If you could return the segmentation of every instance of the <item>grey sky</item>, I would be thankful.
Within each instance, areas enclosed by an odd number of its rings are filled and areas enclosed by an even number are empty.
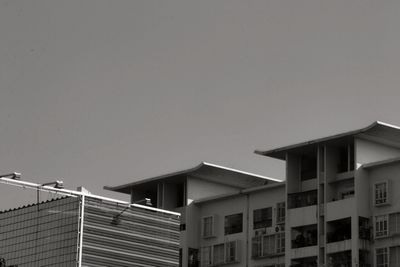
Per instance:
[[[296,1],[280,0],[256,1],[230,0],[208,1],[169,1],[37,0],[0,0],[0,172],[19,170],[27,181],[42,182],[62,178],[69,189],[81,185],[96,193],[122,198],[102,190],[102,185],[115,185],[196,165],[202,160],[278,178],[284,178],[283,163],[253,154],[255,148],[268,149],[365,126],[377,119],[399,125],[400,43],[400,1],[340,0],[331,1],[309,0]],[[1,199],[15,200],[17,196],[0,184]]]

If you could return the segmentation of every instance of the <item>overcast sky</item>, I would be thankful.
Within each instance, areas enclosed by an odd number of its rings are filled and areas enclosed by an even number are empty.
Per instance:
[[[25,181],[44,182],[61,179],[70,190],[82,184],[94,193],[125,199],[125,195],[115,195],[101,189],[105,185],[117,185],[194,166],[205,161],[277,178],[284,178],[283,162],[252,154],[255,149],[270,149],[366,126],[377,119],[400,126],[400,52],[400,1],[342,0],[329,1],[313,0],[278,0],[256,1],[230,0],[207,1],[175,0],[156,1],[150,0],[67,0],[0,0],[0,172],[21,171]],[[12,206],[20,195],[0,184],[1,207]]]

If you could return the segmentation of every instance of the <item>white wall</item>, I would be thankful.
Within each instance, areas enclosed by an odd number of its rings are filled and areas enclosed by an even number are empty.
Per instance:
[[[208,197],[221,195],[229,193],[239,192],[240,190],[238,188],[229,186],[227,185],[219,184],[207,181],[195,177],[187,176],[187,203],[190,204],[194,200],[200,199]]]
[[[276,211],[276,207],[277,203],[285,201],[285,186],[266,189],[262,191],[254,192],[248,194],[240,194],[224,199],[211,201],[199,204],[199,228],[201,217],[213,215],[217,215],[217,227],[216,231],[217,237],[213,238],[204,239],[200,237],[200,229],[199,232],[200,247],[236,240],[240,240],[241,248],[241,262],[236,264],[225,265],[227,266],[262,266],[277,263],[284,263],[284,257],[276,258],[265,258],[255,260],[251,258],[251,240],[254,235],[253,224],[253,210],[262,208],[273,207],[273,226],[267,229],[267,233],[275,233]],[[240,233],[224,236],[224,217],[235,213],[243,213],[243,231]],[[248,261],[248,265],[246,264],[246,260]],[[245,245],[248,241],[248,246]]]
[[[365,176],[369,179],[367,184],[369,188],[368,192],[369,196],[369,205],[372,217],[371,216],[372,221],[370,222],[373,227],[374,221],[375,216],[379,215],[383,215],[393,213],[400,212],[400,194],[398,193],[400,189],[400,163],[383,166],[375,167],[371,169],[365,171]],[[374,205],[374,184],[385,180],[389,180],[390,182],[389,192],[390,200],[390,205],[380,206],[378,207]],[[398,236],[389,237],[376,239],[371,244],[371,250],[373,263],[375,263],[375,249],[378,248],[383,247],[400,246],[400,237]]]
[[[400,155],[400,151],[399,149],[388,146],[367,140],[358,138],[355,138],[355,153],[356,157],[357,169],[362,164],[374,162],[392,158],[399,157]]]

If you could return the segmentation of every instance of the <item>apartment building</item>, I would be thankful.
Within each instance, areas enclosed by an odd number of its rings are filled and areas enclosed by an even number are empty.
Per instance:
[[[395,193],[400,189],[400,127],[380,122],[375,122],[369,126],[358,130],[266,151],[255,151],[259,154],[286,161],[286,243],[285,260],[286,266],[314,267],[318,266],[337,267],[367,267],[371,266],[382,267],[400,266],[400,195]]]
[[[285,208],[284,183],[276,183],[274,184],[255,187],[242,190],[238,193],[222,196],[217,196],[196,200],[194,203],[197,208],[200,221],[199,244],[200,252],[201,267],[226,265],[233,266],[284,267],[285,240]]]
[[[1,178],[0,181],[23,187],[58,194],[57,198],[0,212],[0,266],[37,267],[53,266],[64,267],[93,267],[106,266],[121,267],[132,266],[179,267],[179,213],[133,204],[76,191],[52,188],[31,183]]]
[[[266,151],[258,150],[258,154],[286,161],[286,181],[282,182],[266,177],[206,163],[191,169],[151,178],[120,186],[104,188],[132,195],[131,202],[144,197],[155,199],[156,207],[181,212],[180,266],[211,266],[276,267],[280,266],[293,267],[389,267],[400,266],[400,194],[395,194],[400,188],[400,127],[380,122],[376,122],[364,128]]]
[[[150,198],[155,207],[179,212],[181,213],[180,266],[188,267],[211,266],[235,266],[280,267],[284,262],[284,234],[285,203],[284,184],[275,179],[220,166],[208,163],[203,163],[193,168],[142,180],[124,185],[112,187],[108,186],[104,189],[130,194],[132,202],[144,198]]]

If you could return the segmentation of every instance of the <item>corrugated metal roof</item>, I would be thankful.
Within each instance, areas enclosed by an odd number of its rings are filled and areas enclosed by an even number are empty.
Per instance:
[[[8,209],[0,211],[0,213],[4,213],[21,209],[26,208],[43,204],[50,202],[59,200],[64,199],[69,197],[71,196],[64,196],[62,197],[54,198],[39,202],[40,203],[33,203],[25,205],[18,207]]]

